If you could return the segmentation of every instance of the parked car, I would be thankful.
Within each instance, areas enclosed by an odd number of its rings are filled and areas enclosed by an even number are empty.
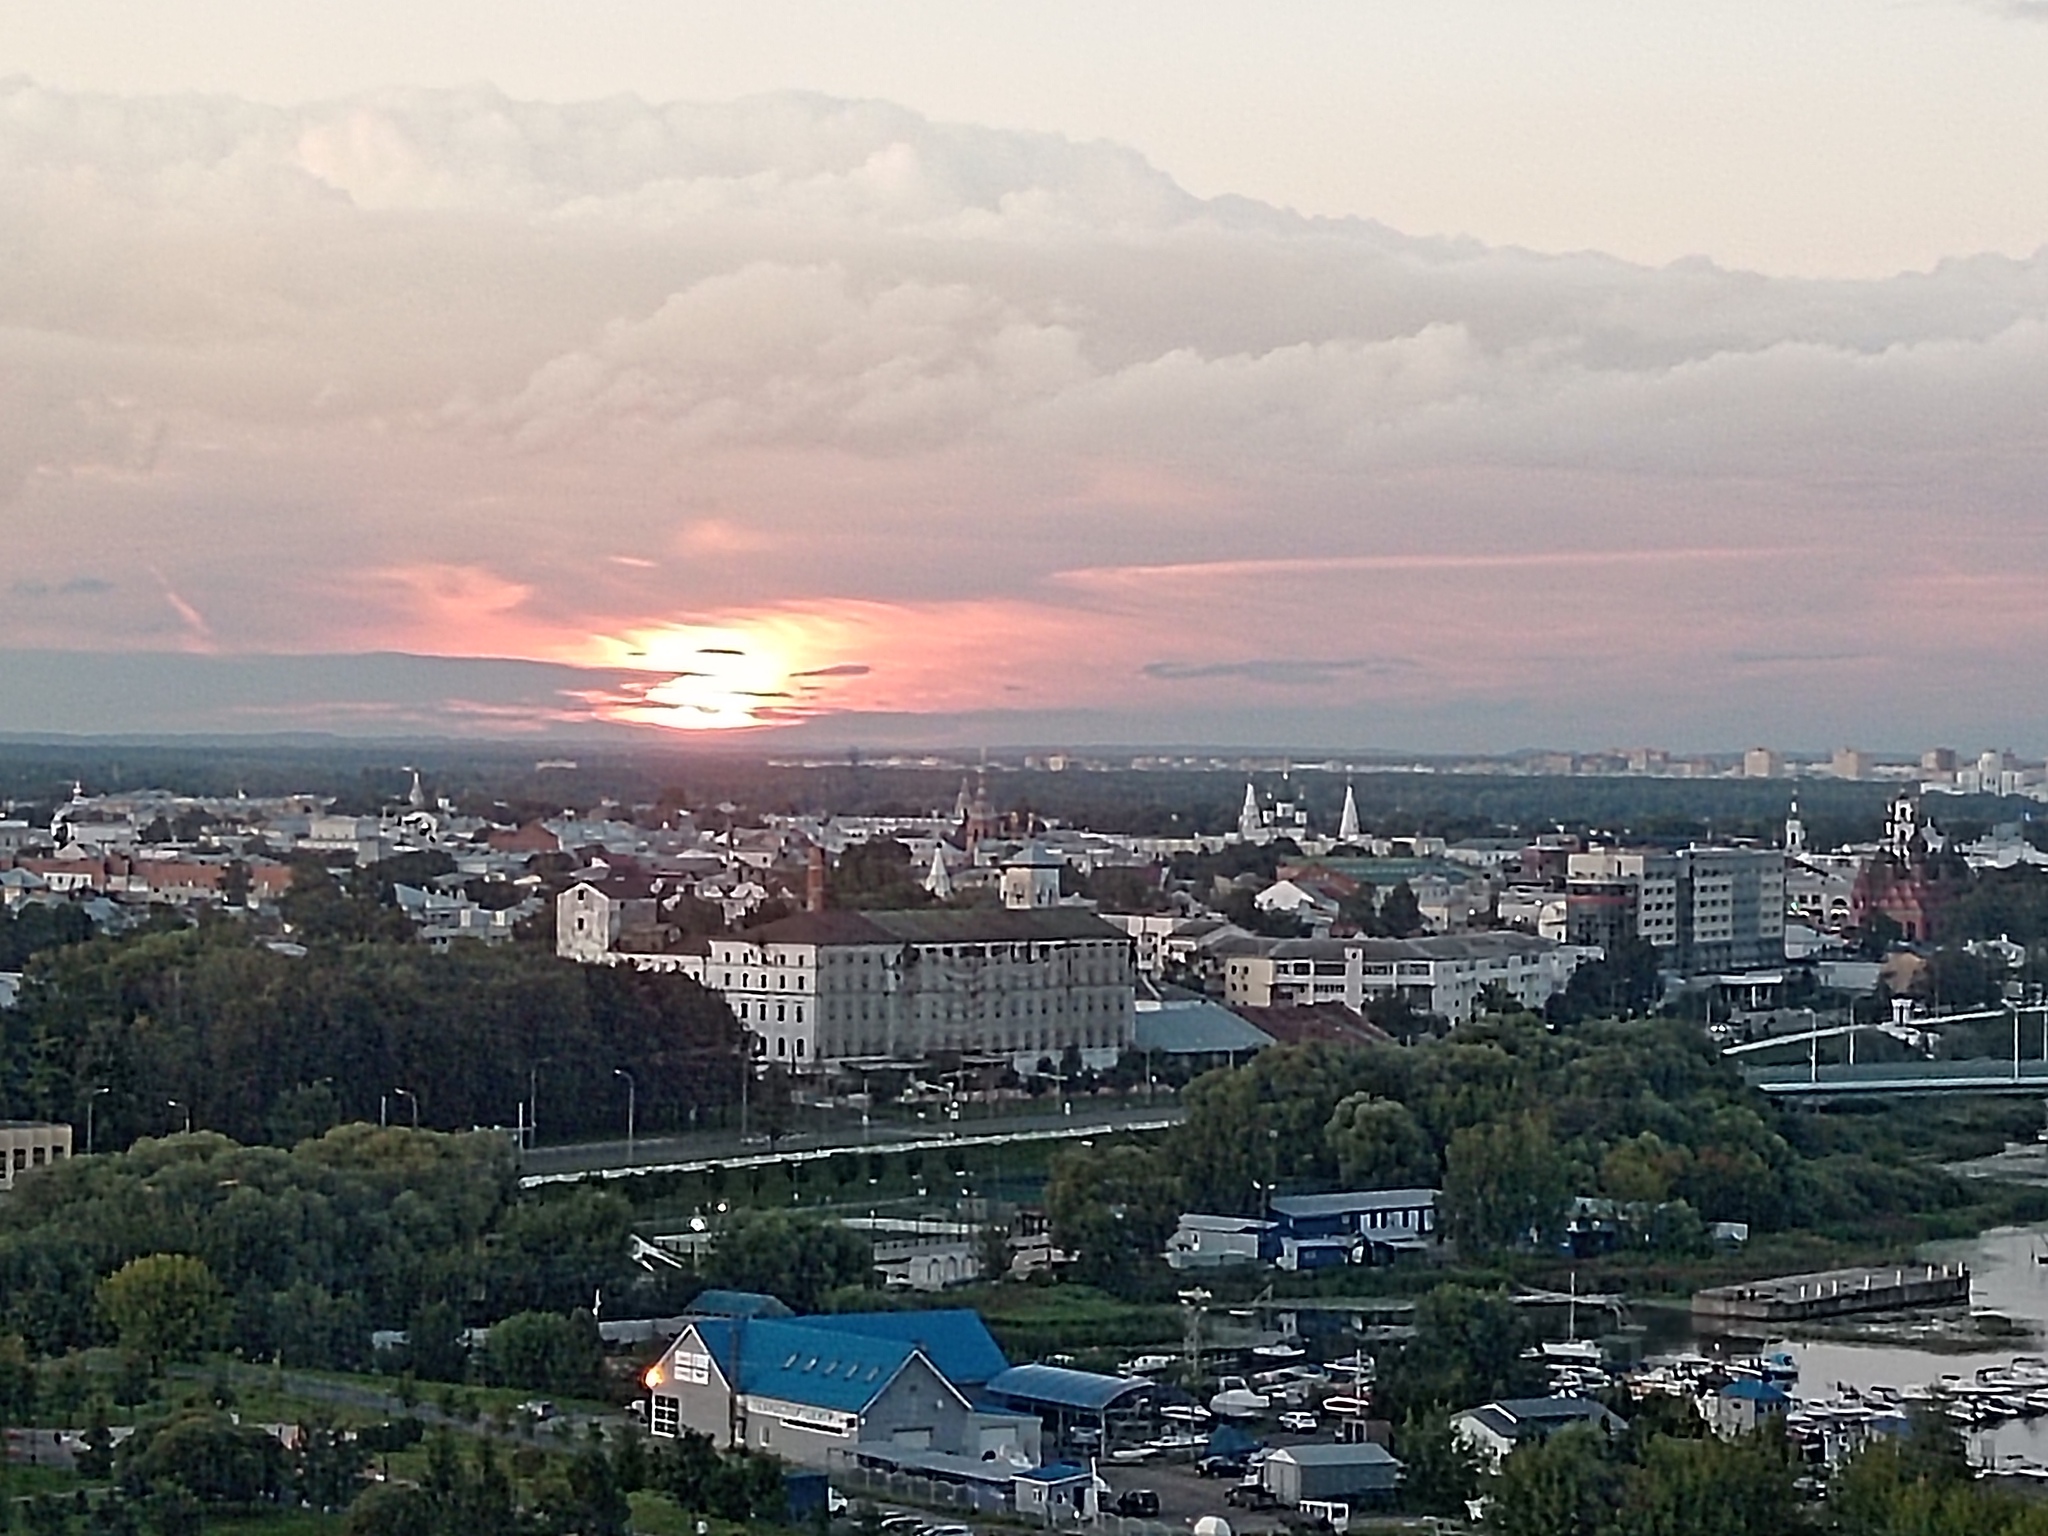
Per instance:
[[[846,1495],[838,1489],[828,1486],[826,1494],[826,1507],[828,1515],[837,1516],[849,1513],[850,1502]]]
[[[924,1517],[911,1513],[899,1511],[883,1517],[880,1523],[880,1529],[891,1534],[917,1531],[925,1525]]]
[[[1275,1496],[1261,1481],[1244,1481],[1234,1486],[1226,1493],[1226,1503],[1233,1507],[1251,1510],[1265,1510],[1275,1508],[1278,1502]]]
[[[1248,1468],[1243,1458],[1220,1455],[1210,1455],[1202,1458],[1196,1462],[1196,1473],[1203,1478],[1242,1477]]]
[[[972,1528],[964,1524],[948,1523],[925,1526],[922,1536],[975,1536]]]
[[[1290,1410],[1279,1415],[1278,1420],[1279,1427],[1287,1432],[1306,1434],[1314,1433],[1318,1427],[1318,1418],[1313,1412],[1305,1410]]]
[[[1127,1489],[1116,1498],[1115,1511],[1120,1516],[1144,1518],[1157,1516],[1160,1512],[1160,1500],[1156,1491],[1148,1488]]]

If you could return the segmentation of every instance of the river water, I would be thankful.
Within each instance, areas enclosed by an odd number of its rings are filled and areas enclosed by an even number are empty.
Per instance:
[[[2048,1232],[2038,1228],[1999,1228],[1973,1239],[1928,1245],[1919,1256],[1933,1262],[1963,1262],[1972,1270],[1972,1311],[2000,1314],[2035,1334],[1963,1351],[1923,1348],[1900,1342],[1866,1343],[1801,1338],[1795,1333],[1770,1338],[1770,1347],[1792,1354],[1801,1372],[1795,1395],[1812,1400],[1835,1395],[1836,1385],[1906,1387],[1930,1383],[1949,1373],[1969,1378],[1981,1368],[2004,1365],[2020,1354],[2048,1357],[2048,1261]],[[1989,1466],[2017,1456],[2037,1464],[2048,1463],[2048,1416],[1968,1432],[1974,1460]],[[1653,1323],[1647,1343],[1652,1349],[1697,1348],[1707,1353],[1751,1350],[1763,1341],[1753,1336],[1740,1340],[1695,1336],[1687,1318],[1675,1337]]]

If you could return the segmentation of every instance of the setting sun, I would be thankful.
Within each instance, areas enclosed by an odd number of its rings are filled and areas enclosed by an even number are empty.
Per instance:
[[[684,730],[732,730],[787,722],[816,712],[819,689],[816,679],[835,670],[817,666],[814,658],[822,648],[816,624],[790,615],[705,625],[675,624],[635,630],[605,643],[607,663],[661,678],[612,710],[614,718]]]

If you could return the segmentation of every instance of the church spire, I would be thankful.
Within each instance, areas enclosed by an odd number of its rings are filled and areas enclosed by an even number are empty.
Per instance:
[[[1339,842],[1355,843],[1361,835],[1361,827],[1353,787],[1347,783],[1338,833]]]
[[[923,884],[926,891],[940,901],[949,900],[953,893],[949,874],[944,859],[943,844],[934,847],[932,862]]]

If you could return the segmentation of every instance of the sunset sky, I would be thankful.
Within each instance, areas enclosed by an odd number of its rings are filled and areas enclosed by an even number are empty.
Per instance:
[[[1219,4],[505,2],[75,1],[8,11],[0,54],[0,731],[571,734],[624,724],[743,730],[762,743],[1166,743],[1497,750],[1525,745],[2048,746],[2048,4],[1960,0]]]

